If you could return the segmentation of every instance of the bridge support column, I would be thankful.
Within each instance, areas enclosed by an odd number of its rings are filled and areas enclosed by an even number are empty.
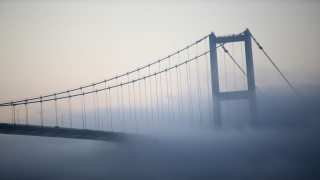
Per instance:
[[[248,90],[250,95],[248,99],[249,99],[250,117],[250,119],[251,125],[255,125],[257,122],[258,117],[257,112],[256,92],[255,80],[254,73],[253,57],[252,53],[251,34],[248,28],[246,31],[244,32],[245,40],[244,38],[245,45],[246,65],[247,72],[247,76]]]
[[[220,105],[219,95],[220,91],[219,84],[218,65],[217,56],[216,41],[216,37],[213,32],[209,36],[210,56],[210,65],[211,71],[212,91],[213,109],[214,117],[214,123],[215,127],[220,127],[222,123],[221,124]]]
[[[244,33],[240,35],[234,35],[230,36],[216,37],[213,32],[209,35],[210,57],[211,78],[212,84],[212,98],[213,102],[214,122],[215,127],[220,128],[222,124],[221,117],[220,101],[232,100],[243,99],[249,99],[250,117],[250,121],[251,125],[257,124],[258,115],[257,114],[256,90],[255,85],[254,71],[252,50],[251,41],[251,33],[247,28]],[[240,91],[226,92],[220,92],[219,83],[218,67],[218,63],[216,45],[219,44],[223,44],[233,42],[238,42],[240,41],[244,41],[245,45],[246,64],[247,76],[247,90]]]

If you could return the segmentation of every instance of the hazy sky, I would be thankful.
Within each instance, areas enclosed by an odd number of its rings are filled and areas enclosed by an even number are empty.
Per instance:
[[[199,132],[198,110],[195,102],[195,125],[181,130],[181,123],[169,133],[159,133],[142,126],[139,132],[156,133],[149,138],[134,139],[125,143],[121,143],[9,135],[0,134],[0,174],[3,179],[94,179],[110,177],[116,179],[221,179],[319,179],[319,147],[320,57],[320,1],[254,1],[250,0],[232,1],[59,1],[8,1],[0,0],[0,102],[46,94],[89,84],[121,74],[160,59],[189,45],[212,32],[218,35],[238,34],[248,28],[303,98],[308,98],[308,104],[303,109],[299,100],[267,59],[253,43],[253,56],[255,71],[256,84],[265,96],[263,100],[258,92],[259,127],[248,127],[248,104],[239,101],[230,103],[230,118],[226,102],[222,103],[222,131],[215,131],[205,124]],[[45,113],[45,125],[55,126],[54,103],[44,103]],[[77,128],[81,128],[80,98],[72,98],[72,102],[74,123],[79,122]],[[39,125],[39,104],[29,105],[29,117],[33,124]],[[5,109],[0,107],[0,122],[11,122],[10,106]],[[94,115],[92,99],[87,108],[87,115],[92,124],[89,128],[94,129]],[[58,113],[67,113],[67,99],[58,101]],[[209,107],[204,105],[204,123],[209,122],[208,113]],[[20,106],[20,122],[24,123],[24,107]],[[145,114],[141,114],[138,124],[145,125]],[[219,48],[218,61],[222,64],[223,55]],[[233,67],[228,65],[227,71],[232,78]],[[207,102],[205,87],[203,104]],[[123,113],[128,117],[128,107]],[[158,124],[154,124],[153,129],[159,129]],[[201,84],[206,85],[204,77]],[[99,106],[104,107],[102,99]],[[114,113],[120,112],[114,107]],[[168,121],[167,117],[161,120]],[[185,111],[185,115],[191,112]]]
[[[319,87],[320,81],[320,10],[320,1],[314,1],[238,1],[145,1],[123,2],[109,1],[0,1],[0,101],[4,101],[40,95],[76,87],[105,79],[160,59],[192,43],[213,31],[216,35],[235,34],[248,28],[291,82],[301,91],[300,85],[305,84]],[[255,46],[253,51],[257,85],[262,87],[267,86],[287,86],[269,62]]]

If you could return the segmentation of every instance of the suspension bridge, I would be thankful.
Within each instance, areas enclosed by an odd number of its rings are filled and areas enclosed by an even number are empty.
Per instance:
[[[251,124],[255,125],[258,119],[257,94],[262,94],[255,82],[252,48],[252,40],[264,54],[297,95],[296,91],[274,63],[248,29],[243,32],[225,36],[216,36],[212,33],[181,49],[163,58],[146,65],[104,80],[70,89],[38,96],[4,102],[0,103],[1,116],[0,133],[9,134],[56,137],[101,140],[119,140],[126,136],[134,133],[139,134],[164,132],[177,128],[191,128],[196,127],[213,128],[220,128],[225,123],[237,122],[241,119],[249,119]]]

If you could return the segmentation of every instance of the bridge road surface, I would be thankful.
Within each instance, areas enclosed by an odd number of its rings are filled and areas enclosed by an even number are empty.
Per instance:
[[[126,137],[131,135],[129,135],[124,133],[114,132],[103,131],[89,130],[88,129],[84,130],[80,129],[62,128],[57,126],[55,127],[40,126],[30,125],[20,125],[16,124],[0,123],[0,134],[4,134],[25,135],[32,136],[55,137],[60,138],[83,139],[91,140],[110,141],[124,141]]]

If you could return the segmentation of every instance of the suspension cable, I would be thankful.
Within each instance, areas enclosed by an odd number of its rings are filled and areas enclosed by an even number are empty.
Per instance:
[[[16,124],[14,122],[14,111],[15,113],[14,109],[14,105],[11,105],[11,109],[12,119],[12,124]]]
[[[142,112],[142,107],[143,109],[142,104],[141,91],[141,82],[139,79],[139,89],[140,101],[140,105],[141,115],[140,113],[141,121],[143,119]],[[138,68],[138,77],[140,80],[140,72]]]
[[[122,113],[123,127],[123,131],[125,134],[125,126],[124,113],[124,109],[123,96],[123,91],[122,84],[119,85],[121,85],[121,89],[122,103]]]
[[[25,103],[25,109],[26,121],[26,125],[28,125],[28,105],[27,101],[28,101],[26,98]]]
[[[160,75],[160,91],[161,99],[159,100],[161,100],[162,114],[162,119],[164,123],[164,117],[163,106],[163,102],[162,87],[162,80],[161,76],[162,76],[160,73],[159,77]],[[160,71],[160,61],[159,63],[159,73]]]
[[[205,56],[206,65],[206,69],[207,83],[207,90],[208,94],[207,92],[208,98],[209,112],[210,122],[211,125],[212,121],[212,117],[211,113],[212,114],[211,102],[210,93],[211,95],[210,91],[211,93],[209,86],[209,77],[208,66],[208,62],[207,53]],[[207,52],[207,42],[205,42],[205,47]]]
[[[120,120],[120,107],[119,96],[118,85],[116,89],[117,89],[117,99],[118,105],[117,103],[118,107],[118,123]],[[118,84],[118,79],[116,76],[116,84]]]
[[[108,121],[108,114],[109,116],[108,109],[108,104],[107,106],[108,102],[107,94],[106,87],[107,89],[106,85],[106,81],[105,84],[105,98],[106,106],[105,104],[106,108],[106,125]],[[103,127],[102,126],[102,128],[103,128]]]
[[[143,76],[144,81],[145,93],[145,100],[146,106],[145,104],[146,109],[146,113],[147,127],[147,131],[148,129],[148,107],[147,98],[147,94],[146,85],[145,76]]]
[[[99,100],[98,95],[98,91],[96,91],[97,103],[97,113],[98,125],[98,129],[100,132],[100,120],[99,109],[98,98]]]
[[[153,109],[152,96],[151,82],[151,78],[149,78],[150,86],[150,95],[151,109],[152,116],[151,117],[152,122],[154,118],[153,113]],[[150,71],[150,65],[148,69],[149,69],[149,76],[151,76]]]
[[[207,38],[210,35],[208,35],[194,43],[184,48],[177,52],[170,55],[169,56],[171,56],[175,55],[179,52],[181,52],[188,49],[189,48]],[[13,102],[12,101],[8,102],[0,103],[0,106],[9,106],[13,104],[23,104],[24,100],[17,100]],[[116,77],[121,77],[127,75],[127,73],[114,77],[110,78],[111,79],[104,80],[100,82],[92,83],[96,85],[97,85],[102,83],[106,81],[110,81],[116,79]],[[66,93],[69,91],[70,92],[78,90],[80,90],[80,88],[78,87],[79,88],[74,88],[67,91],[62,91],[55,94],[58,95]],[[39,97],[33,97],[29,98],[30,102],[28,103],[33,103],[40,102],[39,100],[38,102]],[[151,65],[155,65],[153,64],[159,63],[164,60],[168,58],[169,57],[167,55],[166,57],[150,64]],[[129,74],[132,73],[136,72],[141,69],[147,68],[149,66],[144,66],[142,67],[137,69],[129,72]],[[53,94],[48,94],[46,95],[45,95],[41,98],[45,98],[55,95]],[[82,86],[84,87],[80,86],[80,87],[85,88],[87,88],[91,86],[91,83],[90,85]],[[67,98],[69,96],[65,96],[57,99]],[[47,100],[42,100],[45,101],[50,101],[54,99],[49,99]],[[241,32],[239,35],[243,34],[245,32]],[[78,94],[74,96],[78,96],[82,94]],[[221,46],[220,44],[217,48]],[[87,93],[91,93],[93,92],[89,92]],[[21,102],[23,103],[20,103]]]
[[[136,114],[137,114],[136,111],[136,106],[135,95],[135,91],[134,82],[136,81],[132,80],[133,86],[133,91],[134,103],[135,117],[135,124],[136,134],[137,132],[137,127]]]
[[[40,111],[41,126],[43,126],[43,110],[42,101],[42,97],[40,97],[41,113]]]
[[[155,75],[155,80],[156,84],[155,82],[156,86],[156,93],[157,107],[157,114],[158,126],[159,128],[159,109],[158,96],[157,82],[156,72]]]
[[[129,87],[130,84],[129,83],[127,84],[128,86],[128,91],[129,99],[128,97],[129,101],[129,110],[130,118],[130,122],[132,122],[131,119],[132,121],[131,107],[131,103],[130,90],[130,85]],[[127,73],[127,78],[128,82],[129,82],[129,73]],[[132,123],[131,124],[132,126]]]
[[[198,99],[199,103],[198,107],[199,106],[200,119],[200,123],[202,126],[202,106],[201,95],[200,82],[199,67],[199,61],[200,60],[196,59],[196,67],[197,77],[198,93]],[[197,57],[198,55],[198,45],[196,45],[197,51]]]
[[[167,94],[168,110],[169,120],[169,125],[171,123],[170,110],[169,106],[170,107],[169,101],[169,97],[168,84],[167,72],[167,68],[166,70],[166,80]]]
[[[110,86],[108,86],[109,92],[109,102],[110,114],[111,122],[110,120],[111,126],[111,132],[113,132],[113,121],[112,123],[113,119],[112,121],[112,115],[111,102],[111,91]]]
[[[176,65],[176,74],[177,78],[175,79],[177,79],[177,83],[178,95],[178,103],[179,113],[179,117],[180,127],[181,125],[181,117],[180,102],[180,96],[179,83],[178,70]]]
[[[206,35],[206,36],[202,38],[188,46],[178,51],[180,51],[181,52],[185,50],[189,47],[191,47],[205,39],[210,35]],[[70,92],[78,90],[80,90],[80,87],[78,87],[73,89],[62,91],[55,94],[57,95],[67,93],[68,91]],[[130,74],[138,71],[139,70],[144,69],[148,67],[148,65],[146,65],[144,66],[139,68],[128,72]],[[150,66],[165,60],[169,57],[167,56],[159,60],[149,64]],[[96,85],[106,82],[104,81],[105,80],[94,83],[92,83]],[[40,97],[32,97],[27,99],[31,100],[40,99],[38,98]],[[51,94],[49,94],[42,97],[43,98],[49,97],[54,95],[53,93]],[[122,74],[117,76],[116,77],[121,77],[127,75],[127,73]],[[91,86],[91,84],[83,86],[81,86],[82,88],[86,88]],[[23,102],[25,100],[18,100],[13,103]],[[114,77],[112,78],[106,80],[106,81],[110,81],[115,79],[116,78]],[[177,52],[173,53],[168,56],[173,56],[177,54]],[[4,104],[10,105],[10,102],[6,102],[8,103],[1,103],[1,105]]]
[[[183,99],[182,92],[183,94],[181,79],[181,68],[180,67],[182,66],[179,66],[179,75],[180,85],[181,93],[180,94],[181,98],[180,96],[181,102],[182,108],[181,106],[182,112],[182,121],[184,121],[184,110],[183,103]],[[180,55],[178,51],[178,62],[180,65]]]
[[[192,120],[191,113],[191,105],[190,98],[191,100],[190,95],[190,90],[189,85],[190,87],[189,82],[189,74],[188,67],[188,63],[186,63],[186,67],[187,79],[188,92],[188,96],[189,108],[189,115],[190,125],[191,123],[191,118]]]
[[[169,71],[170,77],[170,82],[171,96],[171,101],[172,113],[173,125],[174,123],[174,116],[173,103],[172,88],[172,78],[171,71]],[[170,56],[169,59],[169,67],[171,67],[170,64]]]
[[[243,58],[243,45],[242,44],[244,43],[241,42],[241,54],[242,66],[244,69]],[[244,74],[242,74],[243,80],[244,90],[245,88],[245,83],[246,85],[245,81],[246,83],[244,76]]]
[[[225,48],[223,44],[221,44],[221,46],[231,59],[237,66],[242,72],[246,77],[247,75],[244,71],[234,59],[230,54],[226,48]],[[261,92],[257,86],[255,86],[255,87],[262,96],[264,96],[262,92]]]
[[[235,64],[233,64],[234,75],[235,85],[235,89],[236,103],[236,113],[238,117],[238,105],[237,90],[237,83],[235,82],[237,82],[235,70]],[[234,54],[234,44],[232,41],[232,56],[235,57]]]
[[[55,101],[55,110],[56,122],[56,126],[58,126],[58,122],[57,111],[57,102],[56,95],[54,95]]]
[[[226,86],[226,92],[228,92],[228,85],[226,84],[228,84],[227,81],[227,77],[226,68],[227,70],[226,65],[227,67],[226,63],[225,52],[224,55],[224,62],[225,72]],[[229,102],[228,93],[227,94],[227,102],[228,116],[229,125],[230,125],[230,121],[229,106]]]
[[[205,55],[210,52],[208,51],[200,55],[191,59],[185,61],[179,64],[178,66],[180,66],[187,63],[192,61],[195,60],[200,57]],[[82,93],[77,93],[79,94],[74,94],[72,95],[70,94],[66,96],[58,97],[57,100],[62,99],[69,98],[82,95]],[[105,90],[105,88],[100,88],[102,89],[98,89],[94,90],[89,91],[83,93],[86,94],[94,93],[96,90],[99,91]],[[4,106],[17,105],[24,104],[24,102],[22,103],[10,103],[9,105],[5,104],[0,104],[0,106]],[[52,99],[47,99],[43,100],[41,99],[42,102],[50,101],[54,100],[54,98]],[[120,84],[116,84],[118,85],[111,86],[110,88],[116,88],[120,86]],[[28,104],[37,103],[41,101],[31,101],[33,102],[28,102]],[[166,69],[167,71],[175,68],[175,66],[169,67],[171,68]],[[139,78],[135,80],[138,81],[143,80],[143,78]],[[158,72],[158,74],[166,72],[164,71],[166,70],[161,70],[163,71]],[[146,77],[144,78],[149,78],[153,75],[144,76]],[[126,83],[123,83],[121,84],[125,85],[131,82],[124,82]],[[220,47],[219,45],[218,47]],[[96,85],[95,83],[94,85]]]
[[[191,63],[187,64],[189,73],[189,84],[190,88],[189,86],[190,90],[190,94],[191,108],[191,118],[193,122],[193,101],[192,92],[192,88],[191,81],[192,83],[191,76],[190,64]],[[187,50],[188,54],[188,61],[189,59],[189,49]]]
[[[72,110],[71,97],[70,98],[70,126],[72,129]]]
[[[94,91],[94,85],[96,84],[92,84],[93,92],[92,94],[93,96],[94,112],[95,122],[95,130],[97,130],[96,119],[96,106],[95,108],[96,105]]]
[[[291,84],[280,70],[275,64],[264,50],[263,48],[258,42],[252,35],[250,32],[252,38],[255,42],[256,44],[259,48],[265,55],[272,64],[284,79],[291,88],[299,98],[303,101],[302,97],[299,94]]]
[[[81,115],[82,121],[83,129],[85,129],[84,122],[84,114],[83,101],[83,96],[81,96],[81,103],[82,117]],[[82,89],[81,88],[81,90],[82,90]]]
[[[86,115],[85,102],[85,96],[86,95],[82,94],[83,100],[83,105],[84,119],[84,127],[86,130]]]
[[[11,109],[12,119],[12,124],[15,124],[15,116],[14,118],[15,111],[15,107],[14,106],[16,105],[12,105]]]

